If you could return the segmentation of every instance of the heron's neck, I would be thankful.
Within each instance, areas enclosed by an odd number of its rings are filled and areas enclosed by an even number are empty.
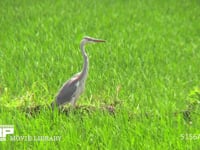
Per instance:
[[[81,72],[81,76],[83,77],[87,77],[89,66],[89,60],[87,55],[85,51],[85,44],[83,41],[80,46],[82,54],[84,61],[83,68]]]

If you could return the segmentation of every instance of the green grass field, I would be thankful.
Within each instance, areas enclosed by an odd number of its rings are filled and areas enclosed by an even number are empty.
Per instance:
[[[21,0],[17,1],[9,0],[0,2],[0,125],[14,125],[14,134],[7,136],[6,141],[0,142],[0,150],[15,149],[109,149],[115,149],[127,150],[134,149],[159,149],[196,150],[200,149],[200,29],[200,0],[172,0],[166,1],[152,0],[148,1],[140,0],[103,0],[99,1],[79,0],[70,1],[60,0],[29,1]],[[90,59],[90,68],[85,91],[78,101],[79,109],[70,108],[67,104],[68,113],[64,112],[52,111],[48,108],[62,84],[74,74],[81,71],[83,62],[79,47],[80,41],[85,35],[106,40],[106,43],[89,45],[85,47]],[[49,141],[41,140],[41,141],[22,139],[10,140],[13,136],[19,137],[60,136],[62,140]],[[114,113],[101,109],[109,106],[113,107]]]

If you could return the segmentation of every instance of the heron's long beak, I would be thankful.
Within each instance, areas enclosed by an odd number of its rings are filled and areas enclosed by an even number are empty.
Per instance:
[[[96,42],[107,42],[105,40],[97,39],[90,39],[91,41]]]

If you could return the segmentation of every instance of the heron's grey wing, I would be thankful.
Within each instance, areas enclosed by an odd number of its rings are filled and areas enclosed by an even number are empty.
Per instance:
[[[58,105],[60,105],[70,102],[72,98],[73,97],[75,92],[77,88],[77,85],[76,84],[78,81],[79,74],[76,74],[76,75],[71,78],[73,79],[71,79],[64,84],[58,93],[58,95],[56,97],[56,101]]]

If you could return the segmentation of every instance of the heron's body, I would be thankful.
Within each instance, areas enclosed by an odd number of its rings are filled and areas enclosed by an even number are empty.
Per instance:
[[[77,100],[81,94],[84,90],[89,68],[89,60],[84,47],[86,43],[95,42],[105,42],[104,40],[100,40],[88,37],[84,37],[82,41],[81,42],[80,46],[84,61],[83,67],[82,71],[76,74],[70,79],[65,83],[64,84],[59,91],[54,102],[52,102],[52,108],[53,106],[54,108],[55,102],[57,106],[61,106],[67,103],[71,103],[74,107],[75,105]]]

